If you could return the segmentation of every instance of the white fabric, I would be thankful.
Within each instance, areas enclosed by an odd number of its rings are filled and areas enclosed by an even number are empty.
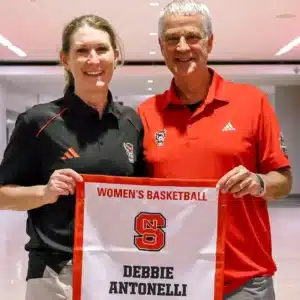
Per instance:
[[[83,236],[82,274],[73,274],[81,277],[81,291],[74,296],[76,300],[113,300],[122,299],[126,300],[137,299],[161,299],[216,300],[215,292],[218,210],[217,192],[215,188],[129,185],[91,182],[85,182]],[[165,235],[165,245],[159,243],[160,238],[151,241],[157,246],[164,246],[158,251],[151,251],[139,250],[135,243],[139,245],[138,234],[135,230],[135,220],[140,213],[154,214],[159,219],[150,223],[144,220],[144,215],[140,216],[140,224],[144,224],[150,231],[154,230],[158,235]],[[165,220],[165,227],[155,229],[155,222],[163,222],[162,214]],[[153,196],[164,198],[168,197],[174,200],[153,200]],[[163,267],[161,276],[157,276],[158,267]],[[81,224],[76,223],[76,230],[80,230]],[[150,269],[154,278],[149,278]],[[186,200],[195,197],[200,200]]]
[[[61,270],[62,271],[58,274],[47,265],[42,278],[31,279],[27,281],[26,295],[25,300],[72,300],[72,264],[68,264]]]

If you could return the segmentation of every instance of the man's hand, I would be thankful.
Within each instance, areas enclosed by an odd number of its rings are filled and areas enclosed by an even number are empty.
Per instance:
[[[65,195],[70,195],[75,193],[76,182],[80,182],[83,181],[82,176],[75,171],[71,169],[61,169],[53,172],[49,180],[48,184],[44,187],[43,191],[42,200],[45,204],[49,204],[54,203],[58,200],[59,196]]]
[[[261,189],[261,185],[259,180],[255,173],[251,173],[248,169],[241,165],[236,167],[230,171],[221,178],[217,184],[217,189],[218,187],[221,193],[231,193],[236,198],[242,197],[246,195],[259,196]]]

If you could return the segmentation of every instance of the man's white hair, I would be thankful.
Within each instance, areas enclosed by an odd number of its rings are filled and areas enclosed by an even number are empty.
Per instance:
[[[188,16],[192,15],[199,14],[203,17],[204,23],[204,28],[206,37],[210,37],[212,34],[212,26],[211,15],[209,10],[206,5],[196,0],[173,0],[161,11],[159,19],[159,37],[162,38],[164,30],[164,18],[167,16],[173,16],[171,15],[180,16]]]

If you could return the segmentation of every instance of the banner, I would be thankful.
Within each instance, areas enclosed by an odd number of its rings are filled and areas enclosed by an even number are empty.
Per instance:
[[[222,300],[224,257],[224,206],[219,199],[215,186],[216,182],[208,181],[189,181],[84,175],[84,182],[77,185],[74,257],[73,266],[73,300],[105,300],[157,299]]]

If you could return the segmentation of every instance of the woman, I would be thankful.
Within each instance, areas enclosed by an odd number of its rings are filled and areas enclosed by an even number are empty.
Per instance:
[[[28,210],[27,232],[30,238],[25,248],[29,253],[26,300],[40,299],[72,299],[72,261],[75,197],[75,184],[82,179],[80,173],[122,176],[139,176],[142,172],[142,126],[139,118],[133,109],[114,103],[108,87],[120,56],[116,35],[110,24],[103,18],[92,15],[86,15],[73,20],[64,30],[60,58],[67,73],[68,83],[63,98],[44,104],[37,105],[19,116],[13,133],[0,167],[0,209]]]

